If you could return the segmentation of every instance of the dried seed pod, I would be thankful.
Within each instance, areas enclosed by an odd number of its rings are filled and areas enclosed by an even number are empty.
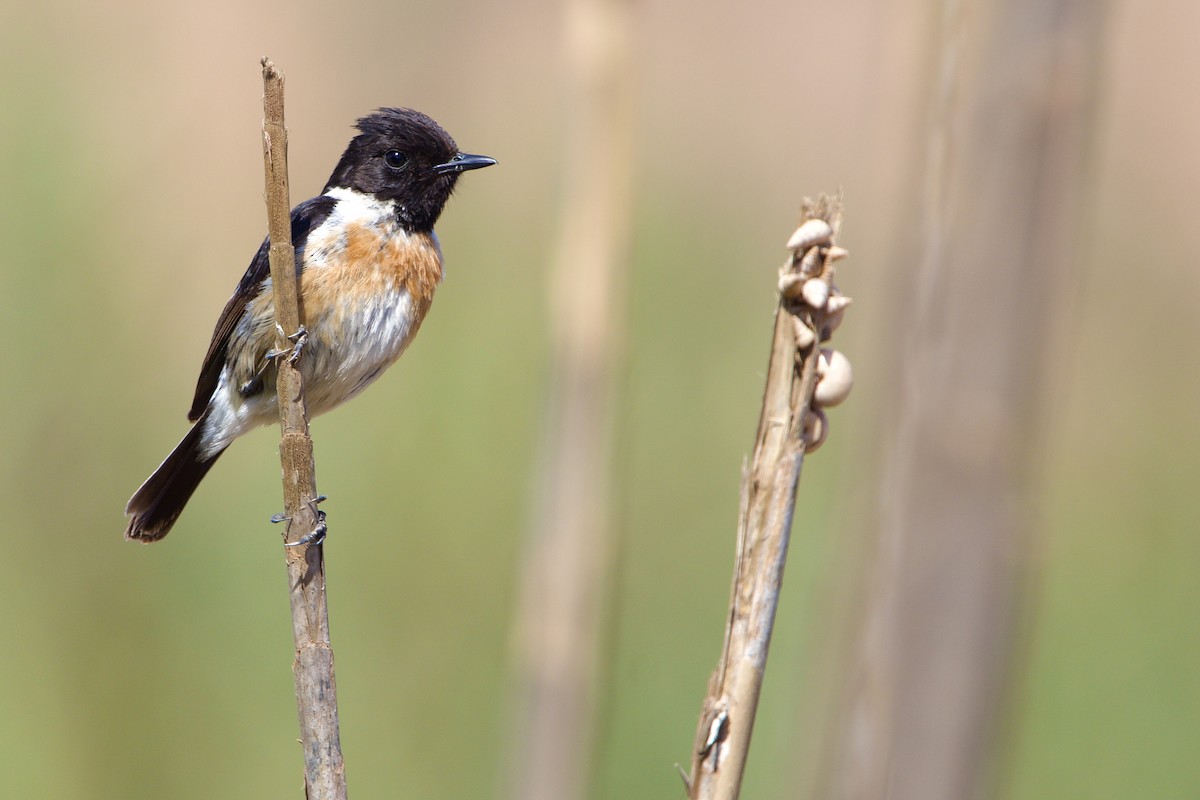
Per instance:
[[[820,353],[817,365],[818,379],[813,398],[814,403],[820,406],[835,406],[844,401],[849,394],[853,384],[853,374],[850,362],[841,352],[823,347]]]
[[[806,349],[812,345],[816,338],[815,332],[799,317],[794,316],[792,319],[797,347],[800,349]]]
[[[828,248],[826,256],[827,260],[831,263],[835,262],[844,258],[849,254],[847,250],[839,246],[834,245]]]
[[[798,252],[804,252],[815,245],[830,244],[832,236],[832,229],[827,221],[819,219],[809,219],[800,225],[789,239],[786,248]]]
[[[824,411],[817,407],[811,407],[805,415],[803,437],[806,454],[814,452],[824,443],[828,430],[828,421]]]
[[[820,278],[811,278],[804,283],[801,289],[801,293],[806,303],[813,308],[819,310],[824,309],[830,294],[830,285],[824,280]]]

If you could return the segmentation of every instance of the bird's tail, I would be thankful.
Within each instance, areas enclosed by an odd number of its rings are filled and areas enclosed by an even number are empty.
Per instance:
[[[128,502],[125,511],[130,518],[125,534],[125,539],[146,542],[156,541],[166,536],[203,478],[223,451],[210,456],[203,455],[200,446],[201,433],[207,419],[206,413],[199,419],[176,447],[157,469],[142,485]]]

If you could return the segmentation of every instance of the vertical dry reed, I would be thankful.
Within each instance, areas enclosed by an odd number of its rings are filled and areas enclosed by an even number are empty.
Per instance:
[[[822,398],[831,405],[843,399],[851,376],[843,358],[821,347],[841,319],[847,300],[832,289],[833,262],[846,254],[834,244],[841,219],[841,199],[827,198],[805,203],[800,226],[789,245],[794,250],[780,277],[781,296],[776,315],[765,389],[754,450],[742,478],[735,568],[723,648],[719,664],[709,683],[696,734],[690,775],[685,775],[690,800],[732,800],[739,795],[749,749],[784,572],[798,484],[805,452],[814,450],[825,437],[827,421],[819,406]],[[823,379],[827,389],[841,381],[837,392],[817,393]]]
[[[319,540],[311,544],[285,548],[296,653],[293,669],[305,767],[305,795],[308,800],[343,800],[346,796],[345,771],[340,745],[336,691],[325,589],[324,550]],[[292,346],[286,335],[301,331],[302,315],[295,272],[295,256],[291,240],[290,207],[287,168],[287,136],[284,121],[283,77],[265,57],[262,61],[264,84],[264,113],[263,142],[270,243],[269,255],[278,327],[277,351],[285,352]],[[302,377],[292,358],[275,358],[278,369],[278,402],[283,433],[280,447],[287,526],[285,541],[293,544],[325,523],[317,508],[312,440],[309,436]]]
[[[961,800],[993,794],[995,759],[1011,693],[1036,495],[1032,490],[1047,405],[1046,368],[1064,320],[1064,294],[1084,194],[1088,137],[1104,4],[1072,0],[1021,0],[965,5],[959,0],[943,0],[939,35],[931,117],[927,132],[919,255],[894,306],[900,314],[893,324],[898,381],[883,461],[876,554],[866,582],[866,604],[849,670],[849,684],[820,796],[856,800]]]
[[[517,714],[508,795],[521,800],[580,800],[588,795],[596,718],[595,703],[605,619],[609,611],[615,541],[611,515],[611,460],[615,389],[624,347],[624,291],[631,223],[633,159],[632,134],[632,25],[628,0],[566,0],[567,174],[563,211],[552,270],[550,393],[545,417],[536,509],[524,553],[516,625]]]

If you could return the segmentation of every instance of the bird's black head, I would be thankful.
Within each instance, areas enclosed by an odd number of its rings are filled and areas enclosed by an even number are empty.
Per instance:
[[[376,112],[359,120],[356,127],[361,131],[350,143],[326,185],[324,192],[334,188],[347,188],[395,202],[400,220],[410,231],[432,230],[462,171],[491,166],[496,161],[487,157],[461,153],[452,138],[430,117],[410,109],[382,108]]]

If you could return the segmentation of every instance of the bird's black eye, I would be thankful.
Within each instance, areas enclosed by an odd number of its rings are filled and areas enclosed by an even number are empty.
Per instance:
[[[394,170],[398,170],[404,167],[408,161],[407,155],[398,150],[393,149],[388,151],[384,154],[384,160],[387,167]]]

